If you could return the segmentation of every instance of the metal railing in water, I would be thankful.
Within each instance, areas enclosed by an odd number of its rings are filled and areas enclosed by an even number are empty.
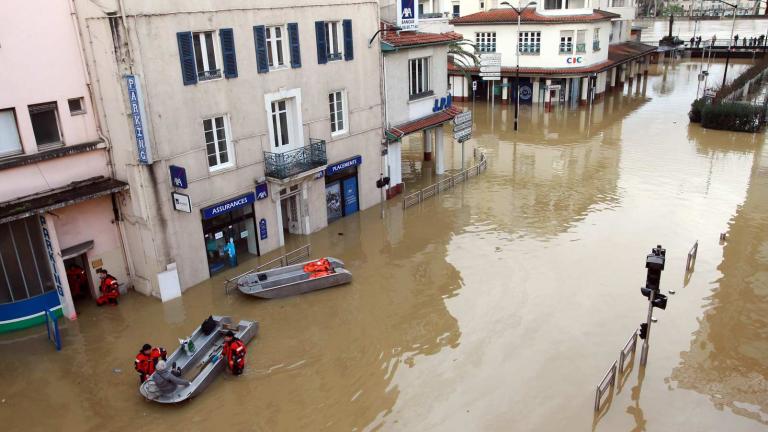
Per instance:
[[[294,264],[304,261],[308,261],[311,254],[311,244],[307,244],[295,250],[289,252],[265,263],[260,265],[256,268],[236,276],[225,281],[224,285],[226,294],[229,294],[230,290],[237,285],[237,281],[244,276]]]
[[[480,161],[479,163],[456,174],[445,178],[433,184],[415,192],[405,196],[403,200],[403,208],[404,210],[414,205],[418,204],[427,199],[440,194],[452,188],[456,185],[467,180],[471,177],[478,175],[482,172],[487,169],[487,159],[484,152],[480,152]]]

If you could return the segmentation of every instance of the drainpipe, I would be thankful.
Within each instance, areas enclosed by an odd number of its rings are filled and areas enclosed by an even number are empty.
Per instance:
[[[80,56],[81,63],[85,77],[86,85],[88,92],[88,97],[91,103],[97,134],[101,140],[105,143],[106,147],[107,166],[109,167],[111,177],[115,179],[115,168],[112,159],[111,151],[112,149],[111,141],[103,131],[101,120],[101,116],[97,105],[92,84],[90,69],[85,57],[85,53],[82,36],[82,30],[77,17],[77,9],[74,0],[70,0],[69,3],[70,14],[73,24]],[[129,254],[127,248],[127,237],[121,220],[120,207],[115,205],[118,217],[115,221],[119,235],[119,239],[125,266],[128,273],[127,276],[130,281],[134,272],[132,261],[128,258]]]

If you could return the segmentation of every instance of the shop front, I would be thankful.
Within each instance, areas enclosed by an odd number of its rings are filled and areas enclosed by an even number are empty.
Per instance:
[[[255,217],[253,204],[256,200],[255,194],[251,192],[205,208],[201,209],[203,231],[210,276],[229,268],[237,266],[238,262],[251,257],[259,256],[258,227]]]
[[[359,209],[358,176],[358,168],[362,163],[362,156],[358,156],[327,166],[325,173],[326,201],[328,221],[330,223],[342,217],[356,213]]]

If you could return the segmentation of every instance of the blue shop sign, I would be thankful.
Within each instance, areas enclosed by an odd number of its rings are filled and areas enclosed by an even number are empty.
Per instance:
[[[267,198],[268,196],[268,187],[267,183],[261,183],[256,185],[256,199],[258,200],[262,200]]]
[[[209,219],[229,212],[255,202],[255,194],[252,192],[245,195],[240,196],[224,202],[202,209],[203,219]]]
[[[267,223],[266,219],[263,218],[259,220],[259,225],[260,239],[263,240],[267,239],[268,235],[267,228]]]
[[[173,165],[169,165],[172,186],[176,188],[187,189],[188,187],[186,172],[185,168]]]
[[[331,176],[342,170],[362,164],[362,156],[359,155],[352,158],[346,160],[327,167],[325,172],[327,176]]]

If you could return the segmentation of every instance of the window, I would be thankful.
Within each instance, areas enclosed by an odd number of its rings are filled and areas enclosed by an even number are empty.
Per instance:
[[[29,106],[29,112],[34,134],[38,148],[51,147],[62,144],[62,140],[60,132],[57,105],[56,101],[48,103]]]
[[[193,38],[195,62],[197,71],[197,77],[199,81],[221,78],[221,70],[218,68],[217,63],[213,31],[193,33]]]
[[[480,0],[479,5],[480,5],[480,9],[481,11],[484,10],[484,5],[485,5],[483,0]]]
[[[593,51],[599,51],[600,49],[599,33],[600,29],[599,28],[595,28],[593,34]]]
[[[586,30],[578,30],[576,34],[576,53],[586,53]]]
[[[288,100],[284,99],[285,100],[273,101],[271,104],[271,114],[273,129],[273,143],[275,148],[279,148],[283,146],[290,146],[291,142],[289,130],[290,126],[288,120]]]
[[[84,105],[84,101],[83,98],[71,98],[73,99],[68,99],[68,103],[69,109],[71,115],[80,115],[86,113]]]
[[[536,31],[534,32],[521,32],[520,35],[519,46],[519,50],[521,54],[534,54],[538,55],[540,53],[541,39],[541,32]]]
[[[571,54],[573,51],[573,31],[560,31],[560,41],[559,50],[560,54]]]
[[[346,132],[345,115],[345,91],[336,91],[329,94],[329,102],[330,114],[331,130],[332,134],[338,134]]]
[[[326,34],[326,39],[327,43],[326,48],[328,61],[342,60],[343,56],[343,47],[341,39],[342,30],[340,22],[325,22]]]
[[[285,29],[281,26],[276,26],[272,27],[266,27],[266,37],[268,60],[269,68],[272,69],[283,68],[286,64],[286,58],[285,49],[287,44],[285,42]]]
[[[453,16],[455,17],[459,17],[460,15],[460,4],[458,3],[454,3],[452,6]]]
[[[20,153],[22,149],[16,121],[15,111],[13,108],[0,110],[0,157]]]
[[[430,91],[430,87],[429,76],[430,72],[429,67],[429,60],[428,56],[423,58],[411,59],[409,62],[410,99],[415,99],[427,95]]]
[[[496,32],[479,32],[475,34],[475,42],[476,48],[478,52],[487,52],[491,53],[496,52]]]
[[[225,116],[220,116],[203,120],[204,133],[205,137],[209,169],[212,171],[232,166],[233,165],[228,120]]]
[[[563,5],[563,0],[545,0],[544,3],[544,9],[547,10],[558,9],[562,9]]]

